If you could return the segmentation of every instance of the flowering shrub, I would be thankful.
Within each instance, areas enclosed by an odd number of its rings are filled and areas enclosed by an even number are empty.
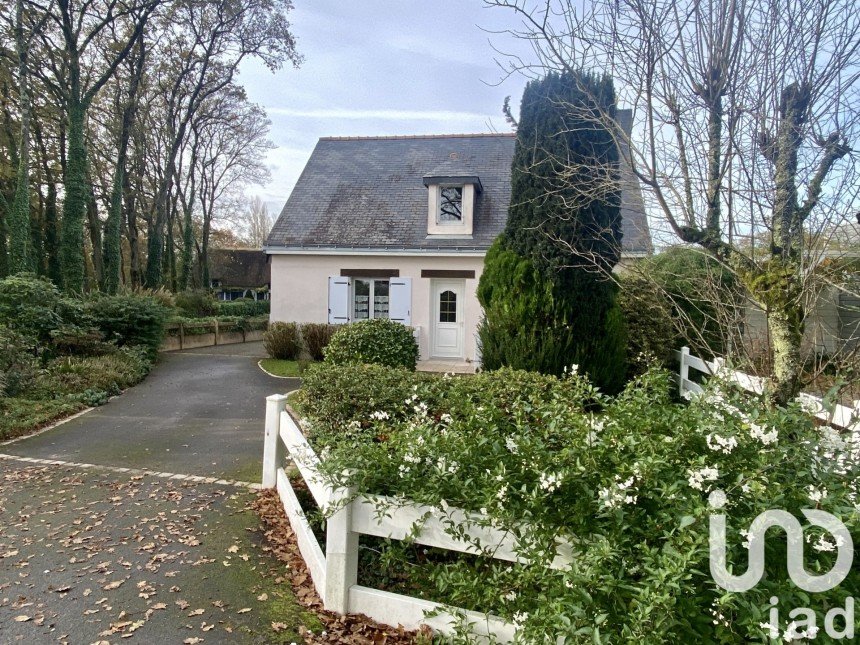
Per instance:
[[[324,351],[325,360],[330,363],[340,364],[357,363],[372,363],[398,367],[403,367],[414,370],[418,359],[418,347],[411,328],[388,319],[378,318],[359,321],[342,327],[335,332]]]
[[[813,574],[829,570],[836,559],[833,537],[806,523],[799,509],[817,507],[836,515],[857,536],[857,446],[830,430],[817,428],[801,408],[769,408],[763,401],[714,385],[705,395],[680,404],[672,401],[669,374],[659,370],[648,371],[615,397],[606,397],[576,372],[560,378],[504,369],[466,378],[420,377],[401,371],[349,366],[320,366],[309,375],[311,389],[301,403],[311,440],[324,458],[323,467],[331,483],[437,507],[443,514],[454,506],[485,515],[491,523],[514,534],[525,562],[517,565],[471,556],[419,557],[407,567],[415,577],[427,576],[436,583],[432,598],[470,609],[489,610],[519,625],[527,643],[563,636],[567,642],[760,642],[770,637],[769,598],[776,597],[782,610],[779,637],[798,640],[804,631],[786,617],[793,607],[813,607],[821,614],[860,592],[860,578],[855,569],[837,589],[810,596],[793,585],[787,574],[785,537],[775,530],[767,535],[765,575],[758,585],[746,593],[729,593],[716,586],[709,572],[709,514],[724,513],[728,519],[728,561],[736,573],[746,571],[745,531],[761,511],[783,508],[797,517],[806,530],[806,570]],[[571,564],[562,570],[548,569],[560,541],[571,545]],[[374,378],[381,386],[373,399]]]

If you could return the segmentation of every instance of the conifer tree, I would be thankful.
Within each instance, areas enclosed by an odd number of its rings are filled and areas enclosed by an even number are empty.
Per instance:
[[[512,172],[512,192],[507,227],[488,253],[477,294],[486,314],[479,331],[484,365],[489,369],[506,366],[558,374],[574,363],[605,391],[614,392],[622,387],[626,369],[624,324],[616,299],[616,287],[607,276],[620,258],[621,238],[619,155],[613,134],[601,125],[600,115],[614,115],[615,95],[610,77],[570,72],[562,74],[553,73],[529,83],[523,95]]]

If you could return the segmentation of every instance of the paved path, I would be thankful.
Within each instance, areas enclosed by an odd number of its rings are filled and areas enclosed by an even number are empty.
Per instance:
[[[37,458],[146,469],[253,482],[260,481],[265,397],[269,394],[297,389],[299,379],[279,379],[266,375],[255,365],[263,353],[261,343],[247,343],[162,354],[159,363],[145,381],[105,405],[42,434],[0,446],[0,452]]]
[[[146,381],[98,409],[40,435],[0,446],[0,452],[14,457],[0,459],[0,642],[36,643],[214,643],[267,643],[299,641],[299,626],[315,627],[315,618],[302,612],[282,576],[285,568],[262,548],[256,517],[248,507],[254,496],[246,487],[211,483],[210,477],[257,481],[262,450],[263,397],[296,388],[297,381],[269,378],[256,367],[259,344],[200,349],[165,355]],[[21,461],[14,456],[98,464],[105,468]],[[170,479],[147,471],[171,472],[199,477]]]

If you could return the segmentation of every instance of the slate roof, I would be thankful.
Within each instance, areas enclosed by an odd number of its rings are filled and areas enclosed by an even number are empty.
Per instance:
[[[270,265],[265,251],[258,249],[213,249],[209,251],[210,269],[210,280],[218,281],[221,288],[260,288],[270,285]]]
[[[510,174],[516,136],[508,133],[378,137],[327,137],[319,140],[267,241],[267,249],[344,250],[486,250],[505,226],[510,198]],[[472,239],[427,239],[427,189],[423,183],[424,176],[478,176],[484,189],[477,195]],[[652,248],[639,185],[629,172],[623,174],[624,187],[622,192],[623,250],[628,253],[647,253]]]

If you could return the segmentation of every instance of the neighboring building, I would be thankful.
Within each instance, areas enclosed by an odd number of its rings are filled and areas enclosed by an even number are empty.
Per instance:
[[[242,298],[257,300],[269,300],[271,286],[269,258],[264,250],[256,249],[215,249],[209,251],[210,273],[211,286],[219,300],[230,301]]]
[[[374,317],[387,317],[415,327],[422,359],[474,360],[479,357],[475,333],[482,313],[475,293],[486,251],[505,226],[510,198],[510,174],[515,142],[513,134],[478,134],[320,139],[271,233],[265,251],[271,255],[272,285],[271,320],[280,321],[344,323]],[[643,256],[652,250],[639,185],[626,172],[622,200],[624,260]]]

